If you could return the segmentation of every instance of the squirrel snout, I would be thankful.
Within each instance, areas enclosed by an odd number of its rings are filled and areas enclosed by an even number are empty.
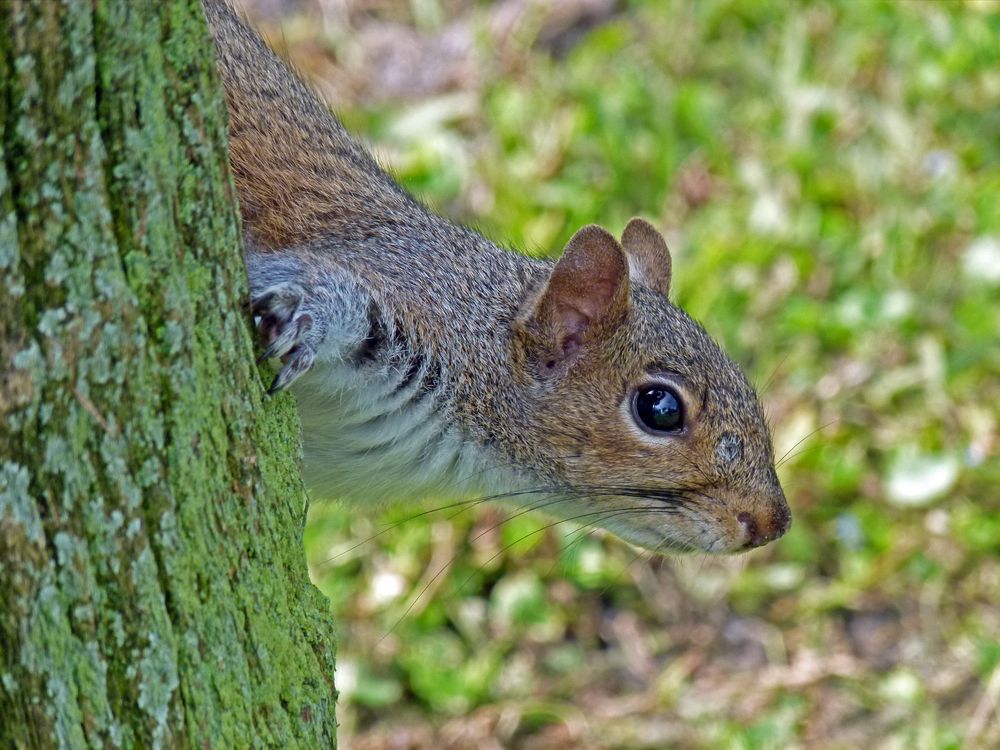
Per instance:
[[[744,545],[745,550],[762,546],[782,536],[789,528],[791,524],[791,515],[786,503],[782,503],[776,507],[757,513],[742,511],[737,515],[737,519],[745,530],[746,541]]]

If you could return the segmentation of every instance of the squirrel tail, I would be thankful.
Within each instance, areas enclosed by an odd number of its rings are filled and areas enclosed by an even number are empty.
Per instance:
[[[231,164],[240,200],[245,230],[250,233],[259,249],[286,247],[307,242],[330,231],[360,231],[377,224],[385,225],[392,217],[411,213],[416,204],[349,135],[329,110],[224,0],[202,0],[217,50],[218,66],[226,96],[229,118]]]

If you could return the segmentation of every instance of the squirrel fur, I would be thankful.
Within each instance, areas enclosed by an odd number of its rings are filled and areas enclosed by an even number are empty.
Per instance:
[[[253,312],[267,357],[283,360],[271,390],[290,388],[299,402],[303,428],[304,477],[314,494],[370,504],[411,498],[493,496],[604,529],[646,549],[732,552],[763,545],[785,533],[792,520],[775,470],[771,438],[759,399],[744,375],[697,323],[668,301],[671,259],[662,235],[641,218],[630,221],[620,240],[595,224],[578,230],[557,263],[534,260],[498,247],[479,234],[436,215],[405,192],[350,135],[317,97],[222,0],[204,0],[229,112],[231,164],[240,201]],[[640,397],[680,421],[666,431],[652,430],[636,415]]]

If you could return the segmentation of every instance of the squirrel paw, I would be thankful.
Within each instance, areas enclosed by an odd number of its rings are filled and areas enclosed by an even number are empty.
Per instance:
[[[254,318],[259,337],[265,349],[258,359],[258,364],[270,358],[281,358],[284,363],[268,390],[268,394],[273,394],[287,387],[312,367],[316,357],[316,351],[309,335],[314,329],[314,318],[302,309],[307,294],[300,286],[292,282],[283,282],[267,288],[250,300],[250,310]]]

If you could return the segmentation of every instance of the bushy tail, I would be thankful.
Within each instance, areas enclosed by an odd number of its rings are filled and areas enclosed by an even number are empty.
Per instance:
[[[235,12],[222,0],[202,0],[216,45],[219,70],[225,91],[229,115],[231,162],[239,195],[244,226],[260,249],[300,245],[328,232],[364,232],[367,227],[387,223],[392,217],[412,210],[415,204],[378,166],[370,155],[348,135],[343,127],[316,96]]]

